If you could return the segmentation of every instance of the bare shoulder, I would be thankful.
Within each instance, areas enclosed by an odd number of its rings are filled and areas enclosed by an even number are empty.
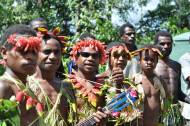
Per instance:
[[[0,78],[0,98],[3,98],[8,99],[14,94],[12,89],[9,83],[5,80],[4,79]]]
[[[174,66],[176,70],[177,68],[178,70],[181,69],[181,64],[178,62],[174,60],[170,59],[169,60],[169,61],[173,68]]]

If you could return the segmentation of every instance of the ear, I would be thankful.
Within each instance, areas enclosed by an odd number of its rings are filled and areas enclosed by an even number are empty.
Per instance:
[[[7,60],[7,49],[5,47],[1,47],[0,50],[1,55],[4,60]]]

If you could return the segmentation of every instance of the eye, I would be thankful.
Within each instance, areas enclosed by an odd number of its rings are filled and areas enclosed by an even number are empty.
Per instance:
[[[52,50],[48,49],[49,50],[43,50],[43,52],[46,56],[47,55],[51,54]]]
[[[61,51],[59,50],[55,50],[53,51],[55,55],[57,55],[61,54]]]

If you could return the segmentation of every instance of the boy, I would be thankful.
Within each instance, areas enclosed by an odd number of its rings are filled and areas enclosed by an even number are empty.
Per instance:
[[[123,71],[126,65],[128,60],[130,60],[130,58],[131,58],[128,50],[123,43],[117,42],[113,42],[107,45],[107,47],[106,52],[107,50],[108,60],[108,70],[105,71],[105,72],[98,75],[96,76],[101,77],[108,77],[112,76],[111,79],[112,83],[116,84],[115,86],[119,88],[121,88],[122,85],[120,84],[123,84],[124,76]]]
[[[12,95],[16,95],[21,89],[17,87],[15,83],[11,81],[6,79],[8,75],[9,76],[15,79],[16,79],[20,80],[24,85],[26,82],[26,76],[31,75],[35,72],[37,64],[38,52],[40,48],[41,42],[41,41],[36,35],[35,31],[28,27],[28,26],[20,24],[18,25],[19,24],[11,26],[7,29],[2,37],[1,44],[1,53],[5,67],[5,72],[1,78],[0,79],[0,98],[4,98],[9,99]],[[26,111],[25,105],[22,102],[19,106],[19,107],[21,111],[21,125],[24,126],[28,126],[36,117],[36,111],[33,109]]]
[[[154,72],[154,70],[158,61],[158,58],[161,54],[158,49],[153,46],[147,46],[142,49],[140,49],[140,64],[142,71],[141,73],[135,75],[134,80],[136,84],[140,84],[142,87],[144,91],[144,102],[143,121],[143,126],[156,126],[158,123],[159,116],[161,107],[160,108],[161,104],[160,96],[162,96],[162,98],[165,98],[165,93],[164,89],[162,85],[163,82],[162,81]]]

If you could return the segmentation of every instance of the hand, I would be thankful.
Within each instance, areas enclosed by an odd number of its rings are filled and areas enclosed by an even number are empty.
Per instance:
[[[98,111],[94,113],[93,112],[93,116],[95,120],[98,124],[105,122],[104,120],[107,118],[110,113],[108,111],[102,112],[102,108],[100,107],[98,107]]]
[[[111,81],[117,84],[118,86],[118,84],[122,84],[124,79],[123,70],[121,68],[115,67],[117,68],[113,68],[112,72],[112,76]]]

